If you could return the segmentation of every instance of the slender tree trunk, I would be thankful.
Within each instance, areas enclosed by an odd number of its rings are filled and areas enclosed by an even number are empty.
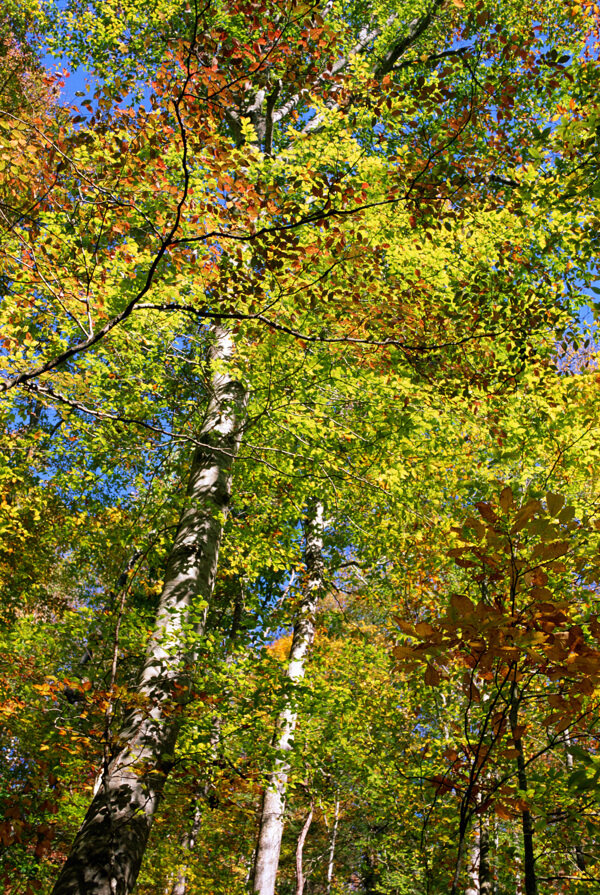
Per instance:
[[[296,895],[303,895],[304,891],[305,879],[303,871],[303,848],[312,822],[314,807],[312,800],[311,802],[310,809],[303,826],[297,843],[296,854]]]
[[[492,822],[493,826],[493,844],[494,854],[498,856],[499,850],[499,833],[498,824],[494,818]],[[491,889],[492,895],[499,895],[499,884],[496,873],[492,872],[492,884]]]
[[[538,891],[533,844],[533,823],[530,811],[527,807],[522,812],[522,827],[524,855],[525,895],[538,895]],[[518,728],[518,713],[520,701],[516,689],[516,684],[512,683],[509,719],[511,730],[517,755],[517,773],[518,787],[524,797],[527,790],[527,782],[526,765],[522,740]]]
[[[182,838],[181,845],[182,849],[187,852],[191,852],[195,846],[197,835],[200,829],[203,815],[204,801],[199,793],[193,803],[193,815],[190,826]],[[171,895],[186,895],[188,884],[188,867],[185,865],[178,869],[176,878],[170,890]],[[206,797],[206,791],[202,795]]]
[[[336,797],[334,809],[334,817],[329,849],[327,873],[327,882],[326,895],[330,895],[332,883],[334,867],[335,852],[339,815],[339,799]]]
[[[566,762],[569,773],[572,773],[574,767],[573,756],[569,749],[571,742],[569,730],[566,729],[563,735],[566,752]],[[586,864],[584,851],[581,845],[576,845],[574,848],[574,857],[577,868],[583,873],[586,869]]]
[[[368,895],[377,895],[377,879],[376,862],[371,853],[367,852],[365,859],[365,871],[363,877],[364,892]]]
[[[52,895],[128,895],[137,878],[153,820],[170,769],[182,717],[182,704],[189,682],[188,665],[192,657],[185,645],[185,628],[192,620],[201,634],[207,607],[212,596],[224,519],[228,509],[233,461],[239,448],[246,401],[245,387],[225,370],[234,350],[228,331],[216,327],[211,359],[215,366],[207,417],[197,439],[203,443],[194,452],[185,503],[168,563],[154,629],[138,685],[138,695],[145,704],[132,710],[120,733],[118,751],[106,762],[95,794]]]
[[[492,870],[490,860],[490,841],[489,818],[482,816],[480,820],[479,870],[479,887],[480,895],[493,895],[493,883]]]
[[[176,877],[172,885],[167,890],[170,895],[185,895],[188,891],[190,855],[194,848],[206,805],[211,806],[214,798],[214,787],[210,777],[202,786],[197,788],[192,799],[193,812],[189,827],[184,833],[179,844],[184,856],[184,861],[177,871]],[[231,652],[235,643],[241,619],[243,607],[243,597],[240,592],[234,603],[232,624],[227,645],[225,662],[226,666],[230,666],[232,658]],[[210,740],[210,751],[212,758],[216,759],[221,736],[222,719],[219,715],[212,718],[212,726]]]
[[[476,819],[475,838],[471,851],[469,866],[469,881],[464,895],[492,895],[492,877],[489,856],[490,847],[489,830],[486,818],[482,816]]]
[[[169,891],[170,895],[185,895],[188,891],[190,854],[194,849],[203,818],[206,805],[211,805],[214,798],[214,787],[210,779],[195,791],[191,804],[192,814],[188,828],[181,837],[180,846],[185,856],[184,861],[177,871],[176,877]],[[212,757],[216,757],[221,734],[221,717],[214,717],[210,741]]]
[[[475,838],[471,850],[468,871],[469,880],[465,891],[465,895],[480,895],[480,857],[481,851],[480,830],[478,822],[476,817],[475,830]]]
[[[289,765],[286,755],[292,748],[297,715],[292,699],[278,717],[275,738],[277,756],[264,793],[254,872],[254,892],[260,895],[274,895],[284,823],[284,811]],[[316,501],[311,508],[307,522],[306,541],[306,556],[307,584],[295,623],[287,673],[292,683],[297,683],[304,677],[306,656],[314,637],[315,613],[317,601],[323,586],[323,505]]]

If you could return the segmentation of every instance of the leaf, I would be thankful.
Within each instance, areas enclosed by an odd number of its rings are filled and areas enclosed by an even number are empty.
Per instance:
[[[503,511],[506,513],[514,503],[514,498],[512,490],[510,486],[506,486],[502,491],[499,497],[499,503]]]
[[[438,686],[441,680],[441,676],[438,670],[431,663],[427,663],[427,665],[424,677],[425,683],[429,686]]]
[[[453,594],[450,599],[451,606],[457,614],[458,616],[463,618],[471,616],[475,610],[475,605],[468,596],[460,594]]]
[[[561,509],[565,501],[563,496],[550,492],[546,492],[546,502],[548,509],[549,513],[553,516],[557,516]]]
[[[398,626],[402,632],[408,635],[413,636],[415,635],[415,627],[411,623],[407,622],[399,616],[394,615],[393,618],[394,621]]]
[[[494,524],[497,520],[497,516],[491,504],[483,501],[480,501],[474,504],[481,516],[488,522]]]
[[[523,506],[519,510],[516,515],[514,524],[511,529],[511,533],[514,534],[521,530],[533,516],[541,511],[541,505],[539,500],[535,499],[531,499]]]

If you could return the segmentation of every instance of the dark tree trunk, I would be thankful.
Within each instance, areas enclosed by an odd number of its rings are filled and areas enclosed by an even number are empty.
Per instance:
[[[525,895],[538,895],[533,838],[534,831],[532,817],[529,809],[525,808],[522,812],[522,830],[524,854]],[[521,737],[518,731],[518,715],[520,700],[517,694],[516,684],[512,684],[509,720],[515,748],[517,752],[517,775],[518,787],[525,799],[527,788],[527,779],[525,755]]]

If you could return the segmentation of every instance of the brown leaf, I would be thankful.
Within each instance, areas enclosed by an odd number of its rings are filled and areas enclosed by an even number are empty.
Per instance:
[[[565,555],[569,551],[571,544],[567,541],[555,541],[548,544],[538,544],[533,552],[534,556],[539,557],[544,561],[553,560]]]
[[[595,639],[600,641],[600,624],[596,615],[590,617],[589,622],[590,629]]]
[[[511,529],[511,533],[515,533],[522,529],[525,525],[537,512],[541,511],[541,506],[540,501],[536,499],[532,499],[525,504],[518,512],[516,516],[515,522]]]
[[[393,616],[393,619],[396,623],[402,632],[408,635],[414,636],[415,632],[415,629],[413,625],[407,622],[398,616]]]
[[[478,519],[474,517],[470,516],[464,520],[463,527],[474,531],[478,539],[482,539],[485,534],[486,528],[484,524]]]
[[[474,505],[480,514],[487,522],[494,523],[498,520],[495,512],[492,506],[488,503],[483,501],[479,501]]]
[[[473,614],[475,607],[470,598],[465,595],[459,594],[453,594],[450,599],[451,606],[459,616],[468,616]]]
[[[546,494],[546,502],[549,512],[552,516],[556,516],[560,511],[565,501],[564,496],[556,494],[549,491]]]
[[[506,807],[502,805],[497,803],[495,806],[495,812],[497,816],[504,820],[509,820],[513,819],[513,813]]]
[[[425,683],[429,686],[438,686],[441,680],[441,676],[438,670],[430,663],[428,663],[426,669],[424,677]]]

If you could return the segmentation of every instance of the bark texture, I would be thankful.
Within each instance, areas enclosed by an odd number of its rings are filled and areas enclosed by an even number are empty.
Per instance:
[[[291,700],[278,717],[275,737],[276,759],[264,792],[254,872],[254,892],[260,895],[274,895],[284,823],[285,799],[289,768],[287,755],[293,747],[293,739],[298,715]],[[304,594],[294,626],[292,644],[288,664],[287,675],[293,683],[298,683],[304,677],[306,657],[314,637],[316,604],[323,587],[323,505],[315,500],[311,508],[307,522],[305,555],[307,574],[307,581]]]
[[[154,817],[171,765],[182,716],[182,704],[188,685],[187,666],[192,658],[186,645],[185,625],[193,619],[200,634],[213,590],[223,524],[229,502],[233,461],[239,448],[246,401],[245,387],[226,371],[234,347],[227,331],[218,327],[212,352],[212,392],[205,421],[197,439],[203,443],[194,452],[185,504],[168,562],[155,625],[138,685],[141,706],[132,711],[119,734],[120,750],[106,761],[91,804],[53,891],[53,895],[127,895],[135,884]]]

